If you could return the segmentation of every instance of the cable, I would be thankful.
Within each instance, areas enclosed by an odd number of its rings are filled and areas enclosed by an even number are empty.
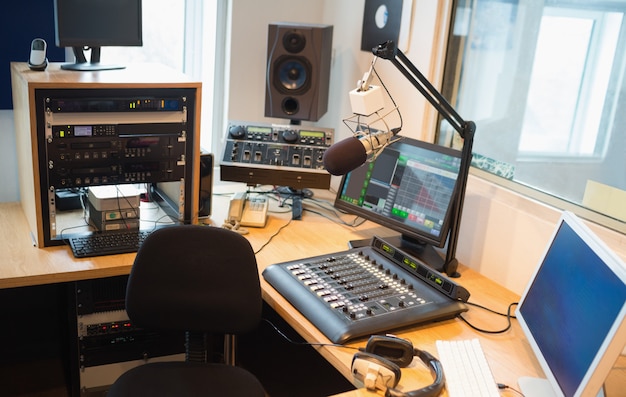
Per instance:
[[[507,385],[501,383],[497,383],[497,385],[498,389],[503,390],[509,390],[523,397],[524,397],[524,394],[522,392],[515,389]]]
[[[356,347],[346,346],[341,344],[329,343],[303,342],[298,342],[291,339],[286,335],[274,324],[269,320],[263,317],[263,321],[270,325],[278,334],[288,342],[295,345],[317,346],[332,347],[337,347],[349,349],[360,350]]]
[[[403,125],[403,120],[402,115],[394,99],[390,93],[388,89],[380,77],[376,69],[372,68],[377,78],[386,92],[392,103],[394,107],[397,112],[400,122],[399,130],[400,129],[402,129]]]
[[[506,314],[498,312],[483,306],[474,303],[466,302],[468,304],[488,311],[501,316],[505,316],[507,319],[507,325],[504,329],[498,330],[489,330],[483,329],[473,325],[460,314],[456,316],[463,321],[469,326],[475,330],[483,333],[494,334],[498,334],[506,332],[512,327],[511,319],[516,317],[511,315],[511,308],[519,303],[517,302],[510,303],[507,309],[507,313]]]
[[[255,250],[255,255],[259,253],[262,250],[271,242],[274,237],[278,235],[281,231],[289,225],[290,225],[293,219],[289,219],[289,221],[278,229],[274,234],[270,236],[268,240],[256,251]]]

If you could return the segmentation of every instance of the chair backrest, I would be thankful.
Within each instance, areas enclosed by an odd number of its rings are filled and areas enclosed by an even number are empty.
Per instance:
[[[126,296],[126,309],[131,322],[140,327],[197,332],[238,334],[252,331],[261,321],[262,302],[258,270],[255,255],[247,239],[230,230],[210,226],[180,225],[157,230],[148,236],[138,251],[128,281]]]

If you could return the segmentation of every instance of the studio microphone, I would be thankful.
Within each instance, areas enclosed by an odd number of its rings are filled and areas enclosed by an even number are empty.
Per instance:
[[[394,137],[401,129],[398,128],[390,130],[372,130],[368,133],[360,132],[329,147],[325,152],[323,156],[323,163],[326,170],[333,175],[344,175],[366,162],[369,156],[377,156],[380,151],[391,142]]]

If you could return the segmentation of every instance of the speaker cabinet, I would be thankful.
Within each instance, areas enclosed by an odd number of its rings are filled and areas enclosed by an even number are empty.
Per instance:
[[[328,98],[333,29],[331,25],[278,23],[269,25],[266,80],[265,117],[285,118],[298,121],[317,121],[326,113],[328,105]]]

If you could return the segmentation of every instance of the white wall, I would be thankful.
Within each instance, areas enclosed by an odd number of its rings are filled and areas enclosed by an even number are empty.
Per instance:
[[[515,292],[521,294],[547,245],[560,215],[560,210],[516,193],[470,174],[466,194],[457,253],[459,261],[486,275],[493,280]],[[585,223],[619,256],[626,262],[626,236],[614,231],[589,222]]]
[[[360,50],[364,0],[327,0],[323,1],[297,0],[276,0],[259,2],[254,0],[234,0],[232,6],[231,49],[229,76],[228,118],[232,120],[285,123],[290,121],[283,119],[269,119],[264,117],[265,82],[268,24],[275,22],[317,23],[333,25],[333,52],[330,82],[328,112],[314,125],[335,129],[335,139],[339,140],[350,136],[350,131],[341,120],[352,115],[349,101],[348,92],[356,87],[356,83],[368,69],[373,58],[372,53]],[[404,122],[403,135],[419,138],[428,137],[429,132],[422,127],[425,100],[388,61],[378,61],[376,67],[400,108]],[[435,31],[439,25],[436,16],[438,4],[430,0],[414,0],[413,15],[420,18],[412,23],[412,37],[407,55],[422,72],[428,75]]]

